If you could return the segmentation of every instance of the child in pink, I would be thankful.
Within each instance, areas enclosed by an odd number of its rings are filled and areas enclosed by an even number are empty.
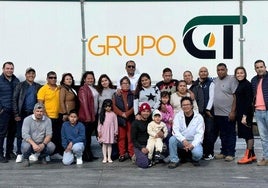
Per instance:
[[[167,127],[168,131],[168,134],[164,141],[164,142],[166,145],[166,147],[168,147],[168,143],[169,139],[172,135],[172,128],[174,115],[174,111],[173,108],[170,103],[170,96],[169,92],[165,91],[162,91],[161,94],[161,101],[159,109],[161,113],[162,117],[162,119],[161,121],[165,123]]]
[[[118,134],[118,123],[116,114],[112,111],[112,100],[110,99],[105,99],[103,103],[102,108],[100,114],[100,118],[98,126],[98,140],[101,144],[102,142],[103,161],[101,162],[106,163],[108,162],[111,163],[113,162],[111,158],[112,148],[112,144],[115,143],[116,143],[116,139]]]

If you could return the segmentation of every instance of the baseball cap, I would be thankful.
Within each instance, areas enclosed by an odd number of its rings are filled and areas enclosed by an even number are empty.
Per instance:
[[[160,111],[156,109],[156,110],[153,111],[152,117],[154,117],[155,115],[159,115],[162,119],[162,115]]]
[[[38,109],[42,109],[40,108],[44,109],[44,105],[40,103],[36,103],[34,107],[34,110]]]
[[[147,103],[142,103],[140,107],[139,108],[139,112],[146,110],[152,111],[151,110],[151,108],[149,104]]]
[[[26,69],[26,73],[31,72],[31,71],[35,73],[35,69],[34,69],[31,67],[30,67]]]

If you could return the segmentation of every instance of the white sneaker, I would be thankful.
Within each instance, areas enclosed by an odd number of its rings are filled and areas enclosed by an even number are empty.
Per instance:
[[[62,160],[63,159],[62,155],[61,155],[58,153],[57,153],[53,155],[52,154],[51,159],[56,160]]]
[[[77,157],[76,160],[76,164],[79,165],[83,164],[82,157]]]
[[[23,155],[22,154],[18,154],[16,159],[16,163],[21,163],[23,160]]]
[[[45,160],[48,162],[52,161],[51,160],[49,155],[45,157]]]
[[[38,156],[40,156],[36,153],[31,155],[30,154],[29,159],[31,161],[35,161],[33,162],[38,161]]]

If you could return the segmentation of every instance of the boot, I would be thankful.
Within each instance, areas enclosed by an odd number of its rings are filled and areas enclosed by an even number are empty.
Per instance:
[[[257,158],[254,151],[254,147],[252,147],[251,154],[252,162],[257,162]]]
[[[241,164],[248,164],[252,163],[251,150],[247,149],[246,150],[244,155],[243,158],[242,158],[236,163]]]

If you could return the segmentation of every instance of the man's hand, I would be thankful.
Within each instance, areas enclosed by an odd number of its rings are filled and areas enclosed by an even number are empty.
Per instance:
[[[164,138],[164,133],[161,131],[160,131],[156,134],[156,138]]]

